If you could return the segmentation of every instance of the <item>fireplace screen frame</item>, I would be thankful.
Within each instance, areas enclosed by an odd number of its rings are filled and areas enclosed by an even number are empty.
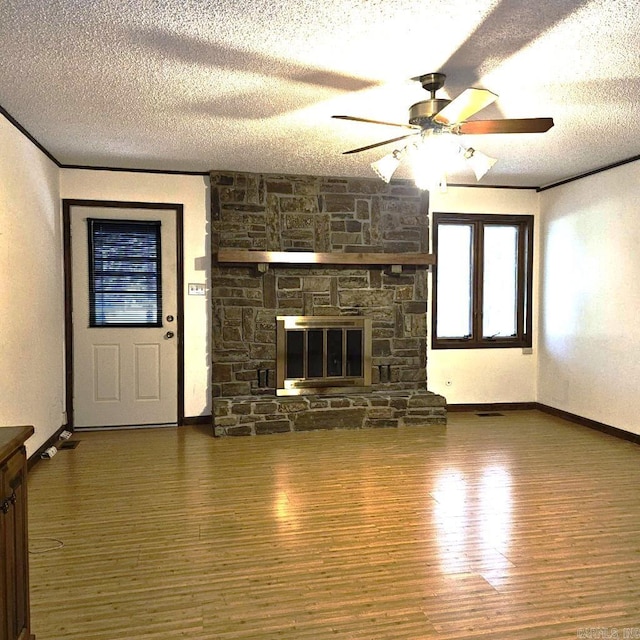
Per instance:
[[[342,393],[365,391],[371,387],[372,347],[372,319],[359,316],[276,316],[276,341],[277,349],[276,372],[276,395],[283,396]],[[322,342],[323,354],[323,376],[305,377],[287,377],[287,331],[303,332],[303,350],[305,357],[308,351],[310,330],[324,330],[324,337]],[[346,375],[346,344],[348,330],[361,330],[362,340],[360,347],[360,356],[361,368],[360,375]],[[328,330],[337,330],[342,331],[341,375],[329,375],[327,361]],[[303,358],[302,368],[308,369],[308,360]]]

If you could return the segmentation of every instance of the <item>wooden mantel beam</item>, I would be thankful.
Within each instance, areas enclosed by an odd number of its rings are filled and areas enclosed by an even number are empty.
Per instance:
[[[326,253],[291,251],[256,251],[239,249],[221,248],[217,254],[217,263],[256,264],[256,263],[305,265],[309,264],[328,265],[417,265],[422,266],[435,264],[435,255],[424,253],[376,253],[372,252],[336,253]]]

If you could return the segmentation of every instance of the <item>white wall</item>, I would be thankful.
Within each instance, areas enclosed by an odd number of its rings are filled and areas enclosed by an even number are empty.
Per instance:
[[[541,309],[539,350],[538,398],[541,403],[635,433],[640,433],[640,243],[640,162],[635,162],[570,183],[541,193],[541,222],[543,239],[541,272],[541,288],[543,303]]]
[[[496,349],[431,349],[429,344],[427,356],[427,371],[428,389],[445,396],[449,404],[484,403],[532,402],[536,400],[536,357],[535,338],[537,334],[536,311],[538,303],[537,286],[537,274],[539,238],[538,211],[539,194],[533,189],[502,189],[449,187],[446,193],[432,193],[430,199],[430,215],[433,220],[433,212],[516,214],[535,215],[534,240],[534,323],[533,327],[534,343],[533,354],[524,354],[522,348]],[[431,327],[431,279],[430,275],[428,323]]]
[[[63,267],[58,167],[12,125],[4,117],[0,117],[0,271],[2,278],[0,285],[0,426],[34,425],[36,434],[27,443],[29,456],[47,441],[64,423],[62,413],[64,409],[64,354]]]
[[[534,306],[534,354],[526,356],[521,349],[428,350],[428,388],[444,395],[450,403],[538,402],[640,434],[638,390],[640,386],[640,324],[636,316],[640,301],[640,220],[636,204],[640,199],[640,163],[636,162],[542,192],[508,189],[449,188],[448,192],[431,196],[430,212],[522,213],[535,215]],[[66,169],[61,170],[5,119],[0,117],[0,261],[3,277],[0,287],[2,330],[0,337],[0,425],[33,424],[37,434],[28,443],[29,454],[38,449],[63,424],[64,398],[64,375],[62,251],[60,198],[179,203],[184,205],[185,282],[205,282],[209,293],[210,240],[208,233],[209,190],[207,177]],[[185,290],[185,416],[209,415],[210,297],[187,296]]]
[[[183,204],[184,208],[184,238],[185,316],[184,320],[185,338],[185,417],[211,415],[209,384],[210,342],[210,305],[209,284],[210,262],[210,239],[208,233],[209,177],[180,175],[69,169],[62,169],[60,181],[61,198]],[[187,295],[187,283],[205,283],[207,287],[207,297]]]

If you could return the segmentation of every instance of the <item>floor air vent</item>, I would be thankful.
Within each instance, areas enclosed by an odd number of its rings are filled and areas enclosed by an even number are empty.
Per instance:
[[[479,417],[501,417],[505,414],[503,414],[499,412],[484,412],[475,414]]]
[[[59,451],[60,450],[67,449],[75,449],[78,445],[81,442],[78,440],[67,440],[63,442],[58,446]]]

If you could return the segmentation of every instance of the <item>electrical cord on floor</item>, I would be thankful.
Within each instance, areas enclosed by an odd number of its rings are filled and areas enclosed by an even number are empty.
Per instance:
[[[41,554],[56,550],[64,547],[64,542],[58,539],[52,538],[41,537],[37,538],[30,538],[29,543],[30,548],[29,551],[30,554]],[[31,548],[31,541],[40,541],[53,542],[57,544],[41,549],[35,550]]]

